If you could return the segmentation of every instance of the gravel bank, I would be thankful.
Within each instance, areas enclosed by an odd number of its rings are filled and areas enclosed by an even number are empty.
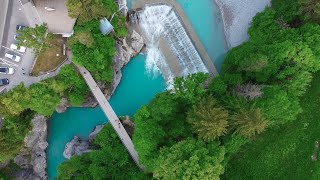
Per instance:
[[[248,40],[247,30],[251,22],[253,17],[259,12],[263,11],[266,6],[270,6],[272,0],[215,0],[215,1],[219,8],[223,18],[224,24],[225,34],[229,49],[230,48],[240,45],[244,41]]]

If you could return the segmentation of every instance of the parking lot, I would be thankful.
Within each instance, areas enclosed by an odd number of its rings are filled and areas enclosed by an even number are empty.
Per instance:
[[[8,90],[24,81],[27,86],[37,81],[37,78],[29,76],[35,57],[35,56],[31,49],[27,49],[27,51],[22,54],[11,50],[10,47],[11,44],[17,44],[17,41],[14,40],[14,35],[18,34],[17,33],[16,28],[17,25],[29,26],[28,20],[26,16],[23,8],[19,0],[10,0],[9,3],[5,24],[0,54],[0,67],[11,67],[15,69],[15,73],[12,75],[0,74],[0,79],[4,78],[8,78],[11,84],[4,86],[0,87],[1,92],[5,87],[7,91]],[[4,57],[5,53],[8,53],[20,56],[21,58],[20,62],[16,62]]]

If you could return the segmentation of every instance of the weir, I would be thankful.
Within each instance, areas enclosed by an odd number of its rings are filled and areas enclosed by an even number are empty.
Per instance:
[[[159,68],[166,80],[175,78],[174,77],[201,72],[209,73],[215,75],[218,73],[212,61],[191,26],[178,3],[171,0],[151,0],[150,4],[148,4],[131,16],[131,22],[139,24],[141,30],[147,42],[147,59],[150,59],[149,54],[151,51],[153,54],[156,46],[157,52],[161,54],[158,59],[151,57],[150,61],[154,61],[155,64],[162,64]],[[155,3],[151,2],[155,1]]]

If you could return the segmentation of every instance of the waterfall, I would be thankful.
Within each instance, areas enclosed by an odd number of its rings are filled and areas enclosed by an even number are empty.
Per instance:
[[[195,47],[192,42],[182,24],[179,18],[172,7],[164,4],[160,4],[158,5],[153,5],[147,6],[141,11],[137,12],[135,20],[137,20],[145,36],[147,44],[147,69],[151,72],[161,71],[161,72],[167,81],[168,82],[172,83],[174,76],[184,76],[195,73],[200,72],[208,72],[208,71]],[[167,62],[164,56],[159,48],[159,42],[161,38],[167,43],[167,45],[174,56],[175,56],[177,63],[182,71],[180,74],[174,74],[171,68]]]

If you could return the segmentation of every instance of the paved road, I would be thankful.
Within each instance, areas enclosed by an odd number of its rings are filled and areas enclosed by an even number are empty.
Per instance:
[[[104,113],[108,119],[110,123],[118,135],[124,145],[135,162],[139,167],[140,169],[144,168],[139,164],[137,152],[135,151],[133,143],[119,119],[104,95],[98,86],[88,70],[86,68],[78,66],[78,68],[81,74],[85,80],[91,91],[95,97]]]
[[[4,78],[8,78],[11,84],[4,86],[0,86],[0,92],[5,89],[7,91],[11,89],[22,82],[27,86],[40,81],[48,77],[51,77],[51,74],[38,77],[29,76],[33,64],[35,59],[35,56],[31,49],[27,49],[26,53],[22,54],[6,49],[12,44],[17,44],[13,37],[17,34],[16,29],[16,25],[20,25],[29,26],[29,21],[26,15],[25,8],[21,4],[19,0],[10,0],[8,7],[3,36],[3,40],[0,49],[0,58],[4,59],[15,64],[13,66],[5,64],[0,61],[0,66],[7,66],[15,68],[15,73],[12,75],[8,75],[0,74],[0,79]],[[13,62],[3,57],[5,53],[9,53],[18,55],[22,58],[19,63]]]

